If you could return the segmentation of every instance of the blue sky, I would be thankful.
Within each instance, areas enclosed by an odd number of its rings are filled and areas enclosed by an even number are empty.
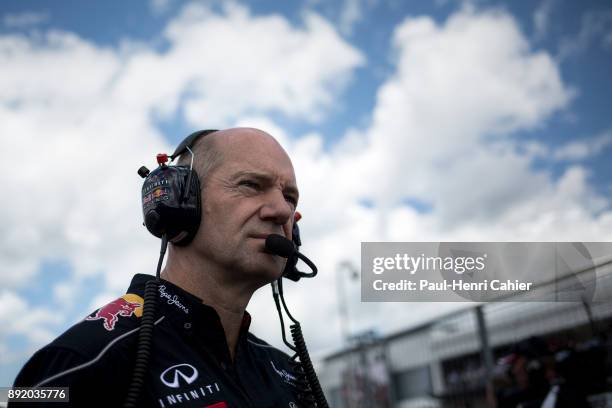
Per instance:
[[[612,240],[612,125],[608,108],[612,87],[612,8],[607,1],[401,1],[393,0],[202,2],[157,0],[136,2],[3,1],[0,5],[0,150],[12,153],[4,162],[10,170],[0,216],[5,228],[0,256],[0,383],[8,386],[29,355],[99,305],[123,293],[133,273],[154,273],[158,243],[140,225],[138,166],[152,166],[155,153],[169,150],[191,130],[241,125],[259,127],[275,135],[293,158],[300,187],[304,249],[323,271],[316,280],[288,286],[289,303],[303,322],[311,350],[318,356],[339,346],[335,274],[342,260],[358,263],[360,241],[544,240],[603,241]],[[418,304],[419,313],[408,313],[407,304],[359,304],[359,285],[348,284],[352,329],[372,328],[389,333],[457,307],[445,304]],[[254,331],[277,345],[280,337],[266,288],[251,303]],[[322,296],[314,305],[307,296],[314,291]],[[338,331],[323,329],[332,321]],[[315,316],[330,316],[324,323]]]

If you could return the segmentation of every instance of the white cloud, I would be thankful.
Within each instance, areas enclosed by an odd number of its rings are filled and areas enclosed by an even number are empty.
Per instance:
[[[584,13],[581,19],[580,29],[576,35],[564,38],[560,41],[558,53],[556,58],[561,60],[578,55],[584,51],[593,44],[600,45],[607,50],[611,50],[608,38],[611,34],[612,30],[612,12],[608,11],[602,12],[589,11]]]
[[[171,2],[171,0],[150,0],[150,8],[154,15],[160,15],[164,13],[169,9]]]
[[[608,132],[593,139],[568,143],[568,144],[559,149],[554,152],[554,158],[558,160],[583,160],[593,156],[601,152],[601,151],[612,143],[612,132]]]
[[[406,19],[395,31],[394,41],[397,55],[397,72],[379,90],[372,125],[365,136],[369,148],[349,161],[359,173],[351,178],[359,180],[356,193],[376,201],[386,208],[395,206],[404,197],[416,197],[433,205],[436,220],[441,227],[499,217],[506,210],[541,191],[550,181],[546,175],[532,172],[529,158],[519,155],[504,140],[504,134],[521,129],[534,128],[553,112],[566,106],[571,98],[571,91],[562,83],[558,69],[550,56],[542,52],[531,50],[526,39],[511,16],[499,11],[475,12],[467,8],[454,15],[441,27],[428,17]]]
[[[340,31],[346,35],[350,35],[352,32],[353,25],[359,21],[363,18],[363,13],[360,0],[345,0],[341,11],[340,18]]]
[[[340,12],[338,24],[340,32],[348,36],[352,35],[355,25],[363,20],[365,14],[375,6],[377,2],[376,0],[344,0]]]
[[[158,150],[164,150],[160,135],[141,118],[127,119],[118,106],[108,105],[96,107],[100,100],[100,95],[87,96],[70,103],[71,95],[50,94],[47,100],[32,98],[20,101],[18,110],[3,105],[0,109],[3,137],[0,142],[3,151],[20,152],[7,158],[7,165],[19,170],[5,187],[15,198],[2,217],[10,234],[2,237],[3,260],[14,260],[3,265],[9,271],[6,283],[23,284],[33,277],[42,260],[69,259],[77,275],[90,275],[118,266],[114,273],[126,275],[123,268],[134,264],[114,265],[110,258],[138,258],[147,252],[147,241],[139,224],[138,197],[139,181],[135,175],[136,163],[146,161],[142,146],[150,146]],[[77,51],[58,55],[57,63],[75,66],[80,64]],[[125,255],[120,248],[129,241],[133,251]],[[49,82],[64,80],[50,69]],[[15,275],[14,268],[21,269],[21,275]],[[41,75],[37,75],[39,82],[45,82]],[[141,260],[139,270],[145,265]]]
[[[3,16],[2,21],[4,25],[8,28],[23,28],[32,26],[37,25],[48,20],[49,17],[47,13],[27,12],[22,13],[14,14],[7,14]]]
[[[21,335],[29,342],[23,346],[39,345],[51,341],[55,336],[53,326],[61,321],[61,317],[55,313],[40,307],[32,307],[23,299],[17,295],[7,290],[2,290],[0,294],[0,344],[4,342],[9,335]],[[6,363],[13,361],[9,354],[2,353],[0,356],[0,363]]]
[[[582,138],[578,140],[571,141],[558,146],[548,146],[542,143],[535,141],[527,142],[521,145],[529,157],[559,161],[583,161],[594,157],[602,153],[612,142],[612,131],[608,130],[594,137],[586,138]]]
[[[553,157],[558,160],[569,160],[574,161],[579,160],[583,160],[596,155],[600,153],[603,149],[612,144],[612,132],[608,132],[591,139],[571,142],[555,150],[553,154]]]
[[[232,3],[226,3],[222,14],[213,13],[210,9],[200,4],[189,4],[167,27],[163,35],[171,47],[166,53],[143,52],[130,57],[115,88],[115,97],[123,104],[153,107],[161,116],[173,114],[182,96],[187,120],[193,125],[205,123],[223,127],[245,114],[260,114],[272,111],[313,121],[319,120],[332,105],[334,98],[350,79],[352,69],[364,63],[363,55],[340,38],[330,23],[314,13],[305,13],[303,29],[292,27],[287,20],[278,15],[253,17],[245,7]],[[151,87],[153,81],[157,86]]]
[[[553,8],[553,0],[542,0],[534,12],[533,17],[535,35],[535,39],[541,39],[545,37],[549,28],[550,21]]]

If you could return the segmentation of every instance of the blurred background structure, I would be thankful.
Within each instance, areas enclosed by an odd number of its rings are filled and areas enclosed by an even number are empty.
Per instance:
[[[359,282],[354,278],[361,242],[558,241],[612,241],[612,121],[609,108],[612,89],[612,6],[608,0],[337,0],[217,0],[67,1],[5,0],[0,3],[0,147],[4,169],[0,207],[0,386],[9,385],[30,355],[80,319],[124,292],[133,274],[155,272],[159,242],[143,228],[140,204],[141,178],[135,173],[141,165],[154,166],[156,153],[173,151],[176,144],[195,129],[254,126],[275,135],[293,160],[300,193],[302,251],[320,267],[317,279],[285,284],[285,296],[292,313],[301,321],[311,355],[318,361],[329,397],[338,404],[421,404],[482,404],[486,378],[496,390],[515,390],[523,366],[551,365],[561,352],[582,353],[608,325],[607,306],[500,304],[481,306],[478,320],[470,303],[361,303]],[[269,288],[261,289],[249,304],[254,334],[283,348]],[[533,335],[546,345],[547,357],[533,359],[517,349]],[[490,352],[480,359],[481,341],[488,340]],[[520,373],[511,378],[504,369]],[[589,327],[589,313],[597,330]]]
[[[502,302],[473,306],[408,329],[384,336],[368,331],[351,336],[350,346],[325,357],[319,371],[321,381],[332,406],[342,408],[373,407],[421,408],[542,407],[549,394],[555,394],[559,402],[549,407],[612,407],[612,302],[524,302],[519,295]],[[612,300],[612,261],[597,264],[592,280],[596,278],[597,292]],[[582,271],[584,276],[594,271]]]

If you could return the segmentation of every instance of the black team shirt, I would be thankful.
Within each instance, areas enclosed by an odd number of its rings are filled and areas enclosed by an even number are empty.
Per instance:
[[[287,355],[251,334],[248,330],[252,318],[245,312],[233,363],[221,322],[215,310],[196,297],[167,281],[160,280],[152,352],[146,381],[141,393],[140,406],[164,408],[195,407],[201,408],[272,407],[299,408],[297,383],[299,379]],[[14,403],[8,407],[43,406],[54,407],[71,406],[78,407],[93,406],[122,407],[131,380],[141,316],[145,283],[155,277],[148,275],[135,275],[127,294],[102,307],[68,330],[54,341],[37,352],[24,366],[15,381],[14,387],[69,387],[70,403]]]

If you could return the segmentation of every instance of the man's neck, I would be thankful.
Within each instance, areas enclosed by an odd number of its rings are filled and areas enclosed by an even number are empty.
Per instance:
[[[245,310],[255,289],[228,284],[222,277],[223,272],[211,270],[201,271],[181,259],[174,258],[172,262],[169,260],[161,274],[162,278],[178,286],[203,300],[205,304],[214,308],[219,316],[225,335],[231,358],[234,359],[236,348],[242,325]]]

